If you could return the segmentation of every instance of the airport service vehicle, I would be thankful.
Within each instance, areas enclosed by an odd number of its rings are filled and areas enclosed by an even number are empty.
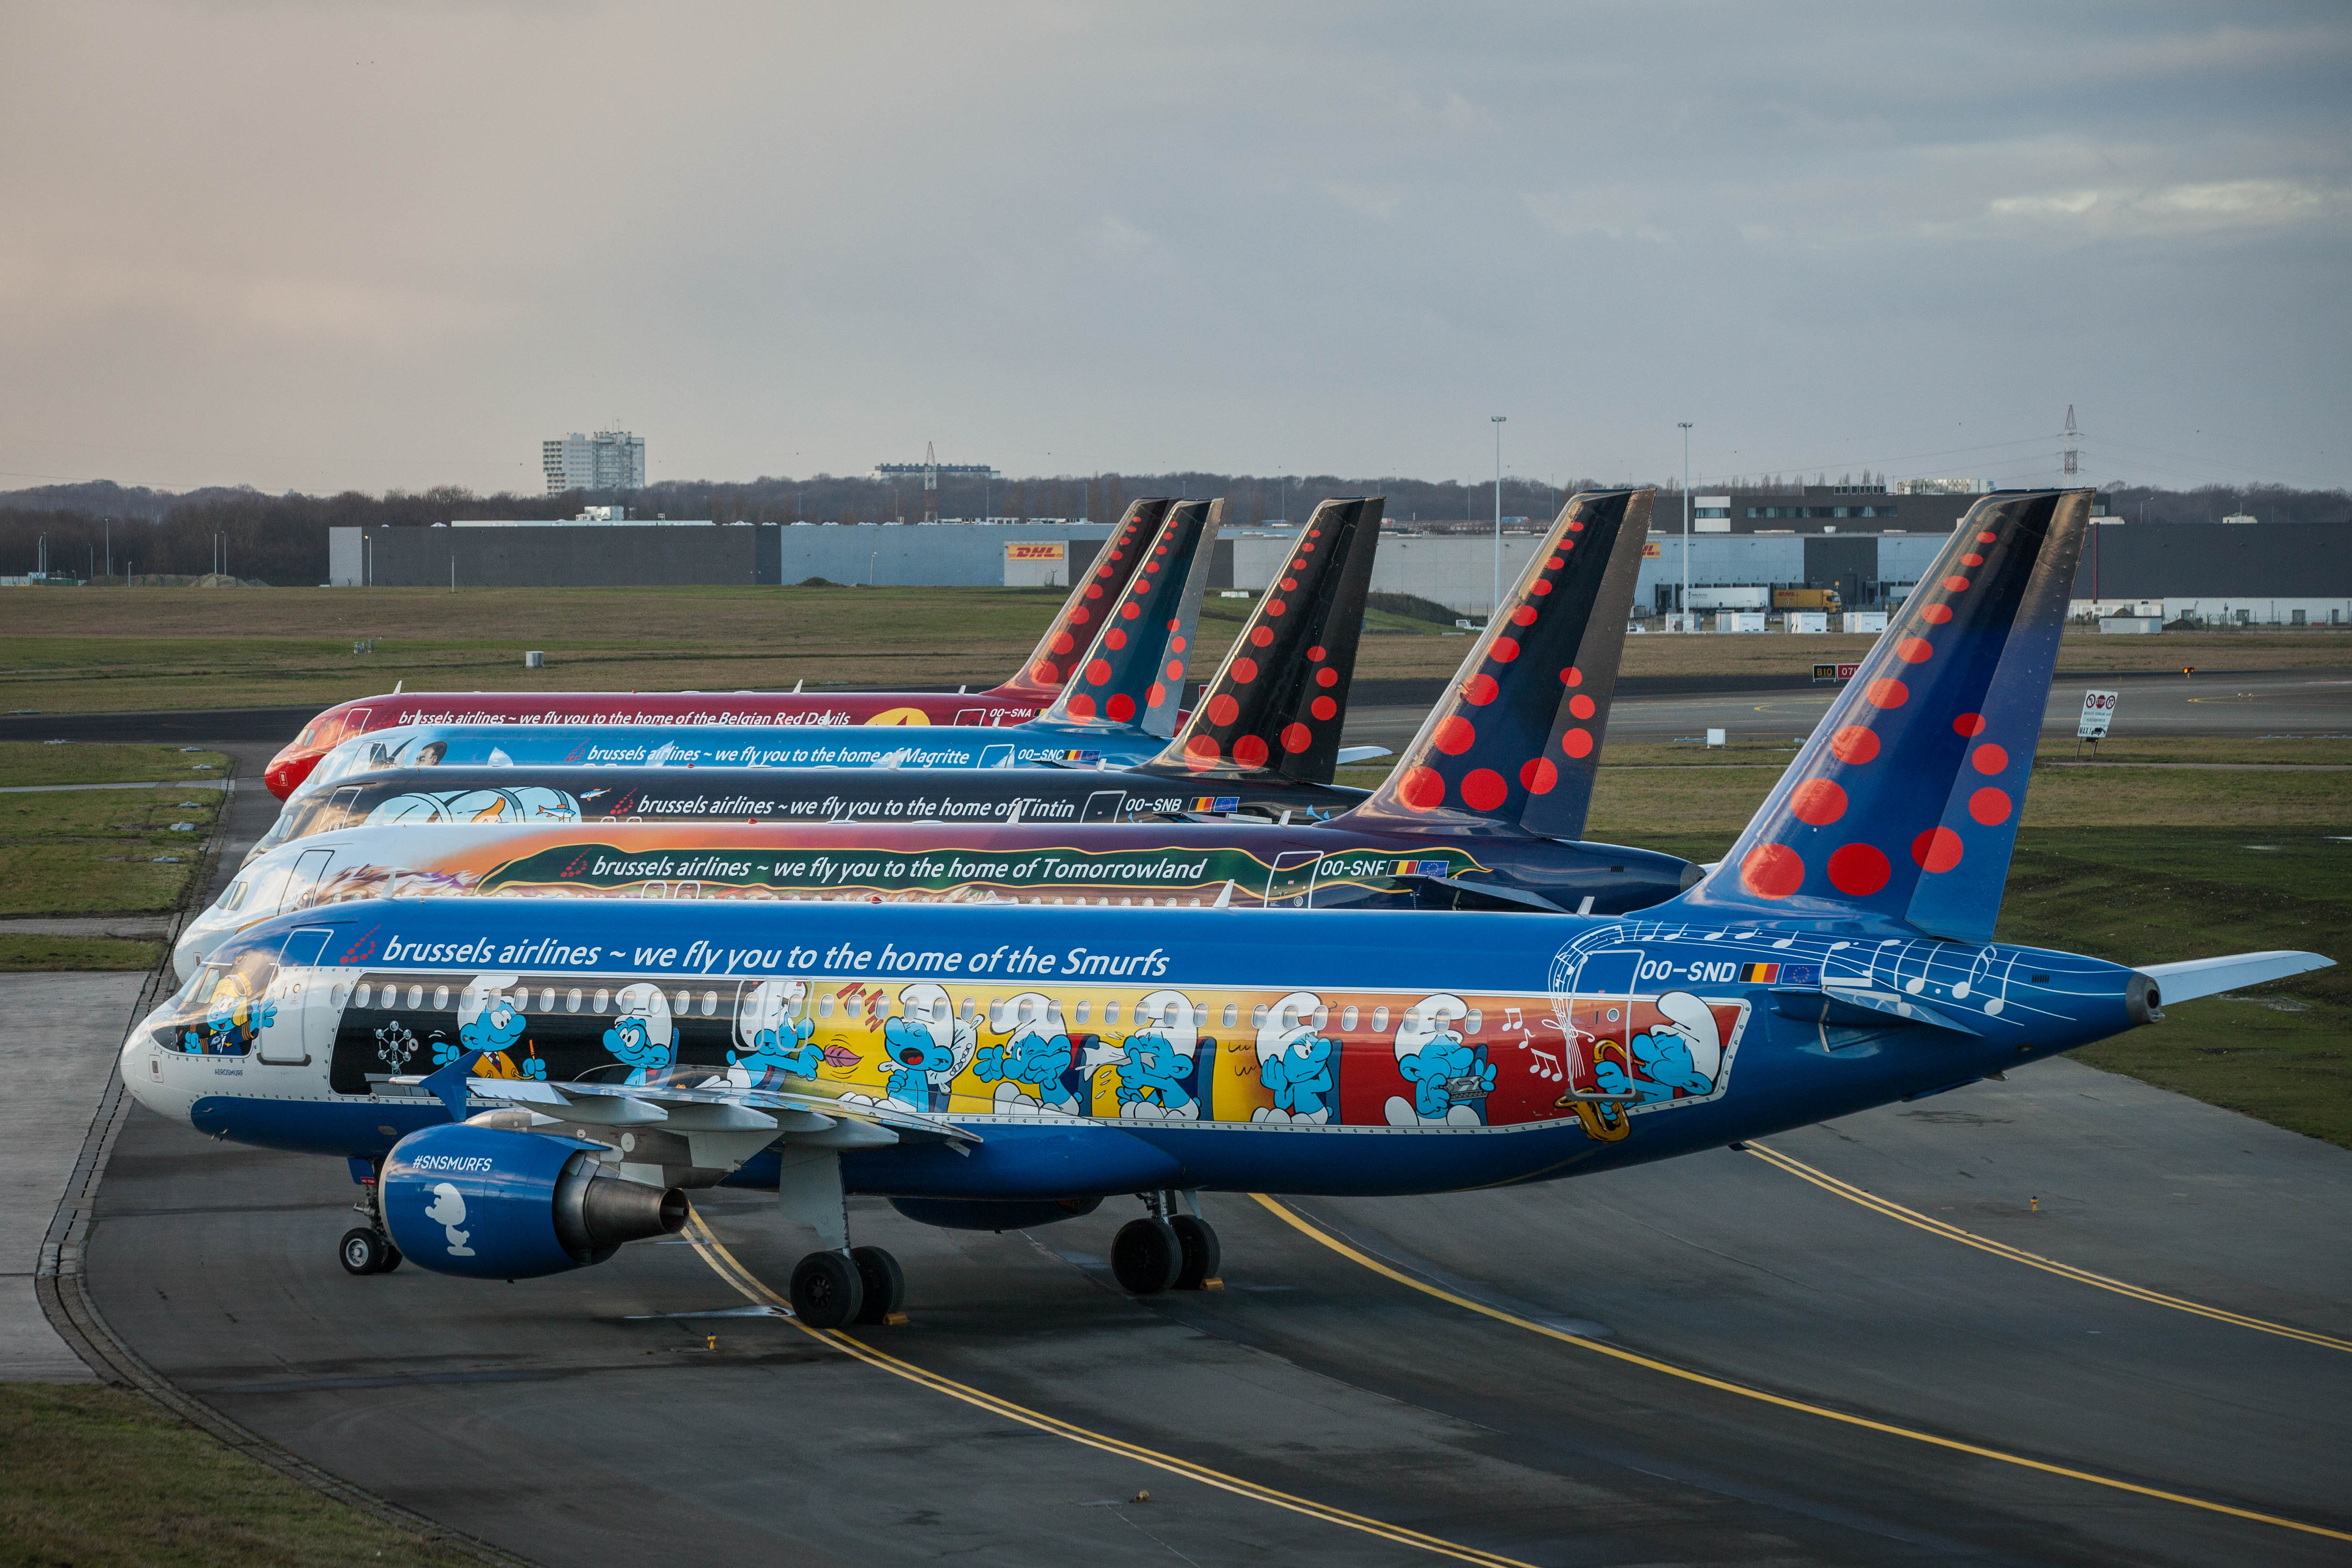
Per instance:
[[[1110,772],[1098,762],[1013,768],[951,769],[890,766],[788,770],[709,762],[713,753],[740,754],[741,731],[630,731],[624,749],[645,752],[645,763],[544,765],[515,760],[507,746],[532,754],[509,728],[378,731],[338,749],[293,795],[246,858],[248,864],[289,841],[346,827],[614,821],[771,823],[936,822],[972,824],[1116,822],[1234,815],[1318,821],[1363,804],[1368,792],[1332,784],[1334,767],[1389,754],[1384,747],[1339,747],[1379,531],[1376,517],[1341,527],[1286,577],[1293,588],[1261,599],[1242,628],[1210,696],[1219,721],[1202,709],[1139,766]],[[1113,661],[1139,662],[1139,649],[1108,649],[1101,687],[1137,678]],[[570,749],[587,739],[578,731],[541,731]],[[382,755],[409,765],[344,771]],[[505,755],[503,763],[454,763],[457,756]],[[1213,762],[1200,756],[1194,742],[1216,748]]]
[[[988,1230],[1039,1226],[1138,1194],[1148,1211],[1117,1233],[1114,1273],[1137,1293],[1199,1284],[1218,1271],[1216,1235],[1196,1210],[1202,1190],[1381,1195],[1546,1181],[1690,1152],[1962,1085],[2161,1018],[2161,1004],[2326,965],[2318,954],[2280,952],[2133,967],[1991,940],[2091,494],[2001,492],[1982,500],[1717,869],[1670,903],[1625,918],[1045,908],[832,907],[449,900],[373,901],[300,912],[243,931],[128,1037],[120,1066],[141,1102],[219,1139],[349,1159],[368,1219],[342,1237],[343,1267],[362,1275],[407,1260],[448,1275],[512,1280],[603,1262],[628,1241],[681,1228],[688,1186],[774,1188],[782,1215],[814,1233],[790,1287],[796,1313],[812,1327],[885,1321],[900,1303],[904,1277],[885,1251],[852,1245],[844,1194],[877,1194],[919,1222]]]
[[[371,731],[402,725],[453,723],[544,723],[565,726],[667,725],[830,728],[855,725],[988,725],[1023,722],[1050,707],[1075,666],[1071,656],[1100,628],[1102,608],[1121,591],[1174,500],[1152,499],[1134,500],[1105,542],[1083,581],[1074,578],[1067,601],[1021,668],[998,686],[974,693],[846,691],[699,693],[577,692],[396,692],[340,703],[320,712],[268,764],[263,775],[268,787],[282,800],[302,783],[319,760],[342,742]]]
[[[1003,767],[1068,763],[1133,766],[1159,753],[1177,724],[1184,691],[1184,668],[1224,503],[1201,501],[1175,505],[1123,590],[1108,599],[1109,607],[1066,687],[1040,718],[1008,726],[955,725],[916,730],[788,731],[741,727],[406,725],[346,741],[317,764],[294,796],[318,792],[357,772],[400,766],[475,764],[686,766],[709,764],[797,769],[856,767],[947,768]],[[1382,503],[1376,500],[1322,502],[1297,545],[1302,560],[1365,538],[1360,569],[1369,576]],[[1286,597],[1269,595],[1265,608],[1277,618],[1291,606]],[[1330,628],[1352,639],[1359,627]]]
[[[827,901],[961,900],[1342,908],[1496,908],[1549,912],[1621,912],[1665,900],[1698,873],[1684,860],[1643,850],[1580,842],[1653,492],[1589,492],[1571,499],[1408,752],[1381,787],[1350,811],[1320,824],[1221,821],[1092,825],[1028,818],[1011,825],[940,816],[775,825],[652,822],[341,829],[282,844],[243,868],[216,903],[185,926],[173,958],[184,975],[232,931],[285,910],[382,896],[583,896]],[[1240,791],[1264,776],[1329,776],[1347,683],[1320,684],[1352,623],[1339,613],[1362,598],[1361,557],[1344,551],[1309,556],[1286,578],[1293,612],[1264,615],[1229,654],[1182,733],[1171,739],[1157,766],[1186,787]]]

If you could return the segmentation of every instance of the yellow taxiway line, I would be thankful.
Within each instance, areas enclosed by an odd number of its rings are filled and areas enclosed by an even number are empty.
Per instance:
[[[792,1318],[793,1326],[808,1336],[871,1366],[1009,1420],[1238,1496],[1425,1552],[1487,1568],[1532,1568],[1523,1562],[1305,1499],[1073,1425],[936,1373],[878,1350],[842,1331],[814,1330]],[[690,1212],[687,1233],[701,1257],[718,1276],[751,1301],[791,1311],[789,1301],[761,1280],[726,1248],[697,1212]]]
[[[1593,1353],[1708,1388],[1800,1414],[2043,1473],[2203,1510],[2335,1540],[2352,1542],[2352,1533],[2134,1483],[1843,1412],[1693,1371],[1518,1316],[1419,1279],[1360,1250],[1267,1194],[1251,1194],[1255,1201],[1311,1240],[1391,1280],[1462,1309]]]
[[[2142,1301],[2328,1349],[2352,1352],[2352,1342],[2177,1298],[2053,1260],[1977,1235],[1872,1194],[1788,1155],[1752,1142],[1746,1144],[1746,1152],[1791,1175],[1882,1215],[1948,1239],[2053,1275]]]

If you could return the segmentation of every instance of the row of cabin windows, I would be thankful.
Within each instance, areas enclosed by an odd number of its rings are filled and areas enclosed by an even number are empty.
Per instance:
[[[362,1009],[422,1009],[429,999],[433,1010],[446,1011],[454,993],[448,984],[362,983],[351,994],[351,1005]],[[606,1013],[611,1007],[611,990],[539,988],[523,987],[505,995],[522,1012]],[[814,1015],[821,1019],[880,1019],[898,1010],[886,994],[850,999],[828,994],[819,997]],[[1120,1001],[1081,998],[1069,1009],[1068,1021],[1080,1027],[1094,1025],[1098,1011],[1102,1027],[1117,1027],[1123,1013]],[[1139,1008],[1130,1022],[1139,1028],[1188,1022],[1196,1028],[1213,1027],[1211,1009],[1195,1006],[1189,1020],[1179,1016],[1182,1005],[1175,1004],[1150,1016]],[[722,1003],[718,992],[680,990],[669,997],[673,1016],[716,1016]],[[1033,1012],[1011,1013],[1004,999],[990,998],[985,1006],[991,1027],[1000,1032],[1034,1018]],[[1354,1032],[1367,1017],[1357,1005],[1340,1007],[1338,1021],[1342,1032]],[[1388,1030],[1391,1010],[1385,1005],[1370,1009],[1369,1028],[1376,1034]],[[1231,1029],[1240,1026],[1240,1004],[1227,1002],[1213,1026]],[[1459,1023],[1465,1036],[1483,1031],[1483,1013],[1474,1008]],[[966,994],[955,1008],[958,1019],[973,1020],[979,1008],[974,998]],[[1307,1020],[1318,1031],[1329,1026],[1331,1008],[1320,1005]],[[1271,1009],[1263,1002],[1251,1008],[1250,1026],[1263,1028]],[[929,1022],[945,1021],[920,1005],[913,1011]],[[345,1004],[341,986],[332,998],[337,1007]]]

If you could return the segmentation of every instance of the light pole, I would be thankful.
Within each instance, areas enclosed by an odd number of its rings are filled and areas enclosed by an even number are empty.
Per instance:
[[[1500,451],[1501,426],[1508,416],[1496,416],[1489,418],[1495,428],[1496,456],[1496,479],[1494,518],[1494,587],[1488,624],[1499,611],[1501,595],[1502,548],[1500,489],[1502,476]]]
[[[1679,422],[1678,427],[1683,431],[1684,453],[1683,495],[1684,520],[1682,562],[1683,578],[1681,600],[1678,605],[1682,617],[1680,624],[1685,633],[1692,629],[1688,602],[1690,595],[1691,503],[1689,479],[1689,433],[1693,426],[1692,422]]]

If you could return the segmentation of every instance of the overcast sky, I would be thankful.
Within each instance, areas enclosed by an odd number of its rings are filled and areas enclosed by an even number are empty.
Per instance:
[[[1206,470],[1474,477],[1492,470],[1495,413],[1513,473],[1664,479],[1679,470],[1683,419],[1700,479],[1778,469],[2050,479],[2070,402],[2094,479],[2352,484],[2347,288],[2352,278],[2352,13],[2344,5],[136,5],[21,1],[0,19],[0,489],[94,477],[163,487],[537,489],[542,437],[617,425],[644,436],[654,479],[855,471],[924,454],[1024,472]]]

